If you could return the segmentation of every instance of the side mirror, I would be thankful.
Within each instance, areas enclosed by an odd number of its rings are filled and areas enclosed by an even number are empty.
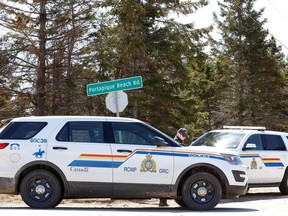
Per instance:
[[[158,146],[159,147],[163,146],[167,146],[168,144],[165,140],[159,137],[155,136],[154,139],[154,145]]]
[[[249,143],[248,144],[247,143],[243,149],[244,150],[256,150],[257,146],[255,145],[257,144]]]

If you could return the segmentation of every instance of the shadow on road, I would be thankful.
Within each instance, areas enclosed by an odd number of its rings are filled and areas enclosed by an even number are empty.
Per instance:
[[[234,199],[227,199],[221,200],[220,204],[221,203],[238,202],[256,201],[264,200],[287,199],[288,197],[287,195],[283,195],[279,192],[266,192],[250,193],[248,192],[247,194],[238,198]]]
[[[96,207],[98,208],[76,207],[78,208],[72,207],[73,208],[67,207],[58,207],[51,209],[45,209],[41,210],[39,209],[35,210],[28,207],[15,207],[11,208],[5,207],[0,207],[0,211],[3,210],[12,210],[17,213],[18,212],[22,214],[29,211],[48,211],[52,213],[57,211],[57,212],[61,211],[66,212],[73,212],[77,211],[82,212],[106,212],[116,212],[120,214],[121,215],[125,213],[131,213],[135,212],[142,213],[158,213],[165,214],[174,213],[188,214],[192,212],[200,212],[187,209],[180,207],[169,207],[161,208],[157,207],[153,208],[149,207],[139,208],[102,208]],[[232,212],[248,213],[255,212],[259,211],[257,209],[249,208],[229,208],[231,207],[223,208],[219,208],[216,206],[217,207],[212,210],[208,211],[201,211],[201,212],[210,213],[212,214],[218,212],[224,212],[229,213],[227,212],[234,213]]]

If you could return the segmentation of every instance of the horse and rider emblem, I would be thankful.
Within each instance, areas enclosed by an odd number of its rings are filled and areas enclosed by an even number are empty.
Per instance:
[[[45,152],[43,149],[42,151],[40,147],[39,150],[37,152],[33,153],[33,157],[34,156],[37,158],[42,158]]]
[[[140,172],[147,172],[156,173],[156,162],[152,159],[152,155],[148,154],[146,155],[146,159],[143,160],[141,164],[141,167]]]

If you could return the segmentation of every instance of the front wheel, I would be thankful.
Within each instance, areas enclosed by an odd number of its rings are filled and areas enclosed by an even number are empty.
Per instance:
[[[48,171],[44,170],[35,170],[28,173],[23,179],[20,186],[20,193],[23,200],[26,204],[32,208],[37,208],[41,209],[54,207],[61,202],[61,188],[60,183],[58,179],[55,175]]]
[[[279,187],[279,189],[282,195],[288,195],[288,172],[286,171],[282,181]]]
[[[182,196],[177,196],[177,197],[174,201],[180,206],[184,208],[187,208],[187,206],[184,202],[182,198]]]
[[[196,173],[189,176],[185,181],[182,188],[181,193],[181,194],[183,201],[188,208],[199,211],[210,210],[214,208],[220,201],[222,192],[221,186],[218,179],[214,176],[208,173],[204,172],[199,172],[201,173]]]

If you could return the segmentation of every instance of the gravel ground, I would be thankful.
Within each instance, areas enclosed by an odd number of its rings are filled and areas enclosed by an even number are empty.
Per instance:
[[[101,199],[65,199],[60,203],[58,207],[76,207],[111,208],[145,208],[150,207],[154,208],[158,206],[159,199],[130,200],[121,200]],[[247,195],[241,197],[237,199],[229,200],[221,200],[220,204],[221,203],[239,202],[252,200],[255,199],[268,198],[270,194],[275,194],[280,196],[278,188],[256,188],[254,189],[250,189]],[[28,207],[22,200],[20,195],[12,195],[0,194],[0,207]],[[175,200],[168,200],[168,205],[171,207],[178,207],[178,204],[173,201]]]
[[[158,199],[130,200],[121,200],[101,199],[97,198],[99,199],[64,199],[59,205],[59,207],[97,207],[114,208],[112,207],[118,208],[122,208],[128,207],[126,208],[151,207],[158,207],[158,203],[159,201]],[[27,207],[27,206],[22,200],[20,195],[10,195],[0,194],[0,207]],[[168,202],[169,206],[173,207],[177,207],[179,205],[174,202],[174,200],[168,200]]]

